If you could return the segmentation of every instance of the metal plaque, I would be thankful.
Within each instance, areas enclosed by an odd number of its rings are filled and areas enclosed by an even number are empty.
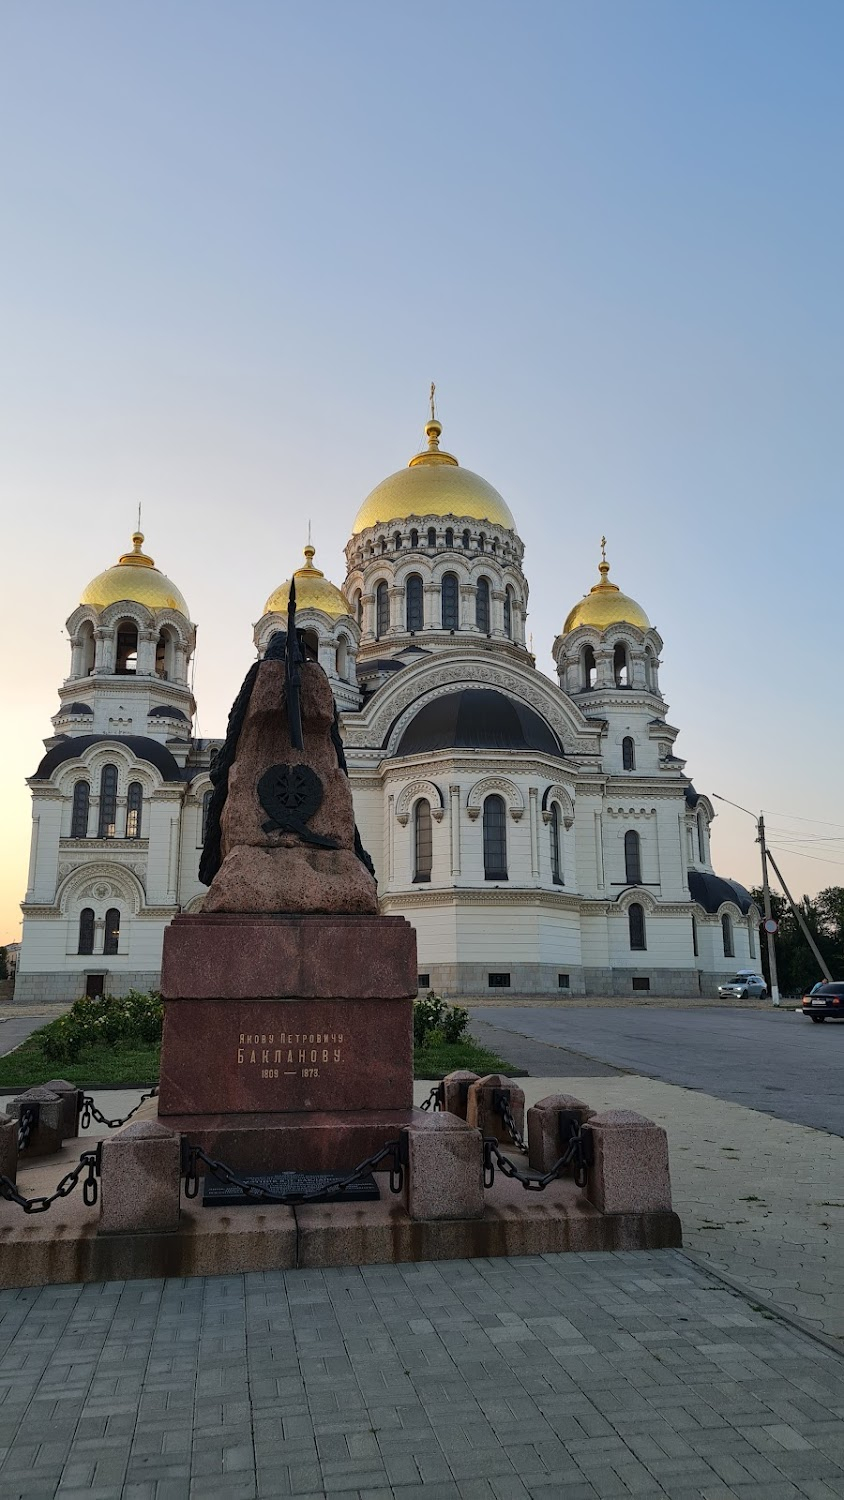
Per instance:
[[[242,1179],[276,1195],[312,1193],[338,1180],[339,1173],[304,1173],[288,1171],[275,1174],[250,1174]],[[253,1206],[272,1201],[247,1194],[239,1186],[220,1181],[209,1172],[204,1177],[203,1207],[229,1208],[239,1206]],[[368,1173],[343,1190],[336,1190],[315,1201],[324,1202],[350,1202],[373,1201],[380,1199],[380,1191],[373,1175]]]

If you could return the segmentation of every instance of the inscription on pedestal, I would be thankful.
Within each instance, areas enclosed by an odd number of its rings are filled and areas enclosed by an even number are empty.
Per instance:
[[[342,1065],[344,1060],[344,1033],[339,1031],[277,1032],[256,1032],[240,1032],[236,1054],[237,1068],[250,1076],[268,1080],[299,1077],[305,1079],[317,1079]]]

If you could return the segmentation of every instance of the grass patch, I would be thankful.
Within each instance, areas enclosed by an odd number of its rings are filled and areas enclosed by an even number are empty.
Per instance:
[[[159,1047],[136,1044],[104,1045],[89,1048],[75,1061],[58,1062],[45,1057],[39,1041],[46,1028],[32,1034],[16,1051],[0,1058],[0,1089],[21,1089],[61,1077],[76,1086],[90,1088],[108,1086],[148,1086],[157,1081],[159,1074]]]
[[[501,1073],[511,1076],[524,1076],[498,1055],[482,1047],[470,1037],[465,1037],[458,1042],[448,1043],[430,1035],[423,1044],[414,1048],[414,1078],[438,1080],[456,1069],[472,1071],[482,1076],[491,1073]]]

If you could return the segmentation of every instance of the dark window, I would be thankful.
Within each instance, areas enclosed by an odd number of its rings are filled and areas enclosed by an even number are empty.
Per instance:
[[[508,587],[505,591],[503,610],[505,635],[512,640],[512,592]]]
[[[478,539],[478,548],[479,552],[484,553],[485,549],[486,538],[484,533],[480,533]]]
[[[643,906],[638,903],[632,903],[628,911],[630,949],[642,951],[646,949],[645,920]]]
[[[485,880],[507,880],[506,829],[506,808],[503,798],[496,794],[486,797],[483,807],[483,843]]]
[[[394,549],[397,553],[401,549],[402,541],[401,533],[396,532],[394,538]]]
[[[570,975],[567,973],[558,973],[558,988],[562,989],[566,989],[570,988]]]
[[[406,627],[409,632],[420,631],[423,627],[423,584],[420,575],[410,575],[406,582]]]
[[[363,602],[362,593],[358,591],[355,597],[355,615],[358,626],[362,628],[363,620]]]
[[[429,548],[436,548],[437,544],[437,534],[435,528],[432,527],[428,529],[427,536],[427,544]]]
[[[86,986],[85,993],[87,998],[98,998],[103,996],[104,992],[104,987],[105,975],[101,973],[97,974],[90,974],[86,976]]]
[[[383,580],[377,585],[376,594],[376,636],[380,639],[388,633],[390,622],[390,610],[388,586]]]
[[[625,875],[626,883],[635,885],[641,883],[641,862],[640,839],[637,832],[630,830],[624,836]]]
[[[752,918],[748,918],[747,926],[748,930],[748,937],[749,957],[756,958],[754,924]]]
[[[86,908],[81,911],[79,921],[78,954],[92,954],[94,943],[94,911],[90,908]]]
[[[137,627],[129,622],[124,622],[118,626],[117,637],[117,648],[115,670],[117,674],[135,674],[137,669],[137,656],[138,634]]]
[[[71,838],[86,838],[88,830],[90,787],[87,780],[79,780],[74,784],[71,829]]]
[[[98,838],[114,838],[116,833],[117,787],[117,767],[109,763],[102,770],[100,784],[100,796]]]
[[[447,572],[443,577],[441,587],[441,597],[442,625],[444,629],[455,630],[459,627],[459,585],[457,575]]]
[[[490,972],[488,975],[488,986],[492,988],[509,988],[511,984],[511,977],[509,972]]]
[[[103,955],[116,955],[118,951],[120,924],[120,910],[112,908],[107,910],[105,918],[104,938]]]
[[[430,883],[432,868],[432,823],[430,803],[424,798],[416,802],[414,813],[414,883]]]
[[[624,736],[622,743],[622,747],[623,769],[631,771],[635,769],[635,753],[634,740],[629,736]]]
[[[445,535],[445,546],[448,548],[454,548],[454,532],[452,528],[446,528]]]
[[[476,594],[476,624],[481,633],[490,634],[490,588],[488,579],[482,577],[478,580]]]
[[[615,645],[613,657],[614,679],[616,687],[627,687],[629,682],[627,648],[620,642]]]
[[[734,957],[734,950],[733,929],[731,917],[727,913],[723,913],[721,921],[723,941],[723,952],[725,957]]]
[[[593,647],[589,643],[584,647],[582,659],[582,687],[585,692],[591,690],[596,686],[597,670]]]
[[[491,545],[491,550],[493,554],[497,554],[497,540],[493,538]]]
[[[462,545],[465,550],[471,550],[471,535],[469,530],[465,529],[462,534]]]
[[[380,543],[380,551],[383,556],[387,551],[387,543],[386,539],[382,537]]]
[[[213,794],[213,789],[209,789],[204,793],[202,801],[201,821],[200,842],[200,846],[204,845],[207,833],[207,828],[211,801]]]
[[[549,828],[552,878],[553,883],[560,885],[564,884],[562,874],[561,859],[560,820],[558,803],[551,803]]]
[[[414,528],[410,533],[410,547],[416,549],[419,545],[419,535],[418,530]]]
[[[699,813],[697,819],[697,840],[698,846],[699,862],[704,863],[706,858],[705,851],[705,845],[704,822],[703,815]]]
[[[419,973],[417,977],[417,986],[419,990],[427,989],[430,985],[430,973]]]
[[[650,981],[649,977],[633,977],[632,982],[632,989],[635,991],[650,991]]]
[[[692,914],[691,921],[692,932],[693,952],[693,956],[699,956],[698,937],[696,918]]]
[[[143,794],[142,785],[136,781],[129,784],[127,793],[126,834],[126,839],[137,839],[141,837],[141,829]]]

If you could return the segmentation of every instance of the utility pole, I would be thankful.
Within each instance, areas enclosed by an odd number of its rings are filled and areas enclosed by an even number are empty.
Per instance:
[[[794,915],[800,926],[811,950],[827,982],[832,982],[832,975],[816,944],[802,913],[799,907],[794,901],[776,862],[772,854],[768,852],[767,857],[780,883]]]
[[[732,806],[752,817],[757,824],[757,841],[760,845],[762,868],[763,900],[769,965],[771,996],[772,1004],[777,1007],[780,1005],[780,997],[777,972],[774,933],[768,930],[768,925],[772,919],[772,909],[768,876],[768,857],[765,839],[764,819],[761,813],[757,815],[721,796],[713,793],[715,798]]]

